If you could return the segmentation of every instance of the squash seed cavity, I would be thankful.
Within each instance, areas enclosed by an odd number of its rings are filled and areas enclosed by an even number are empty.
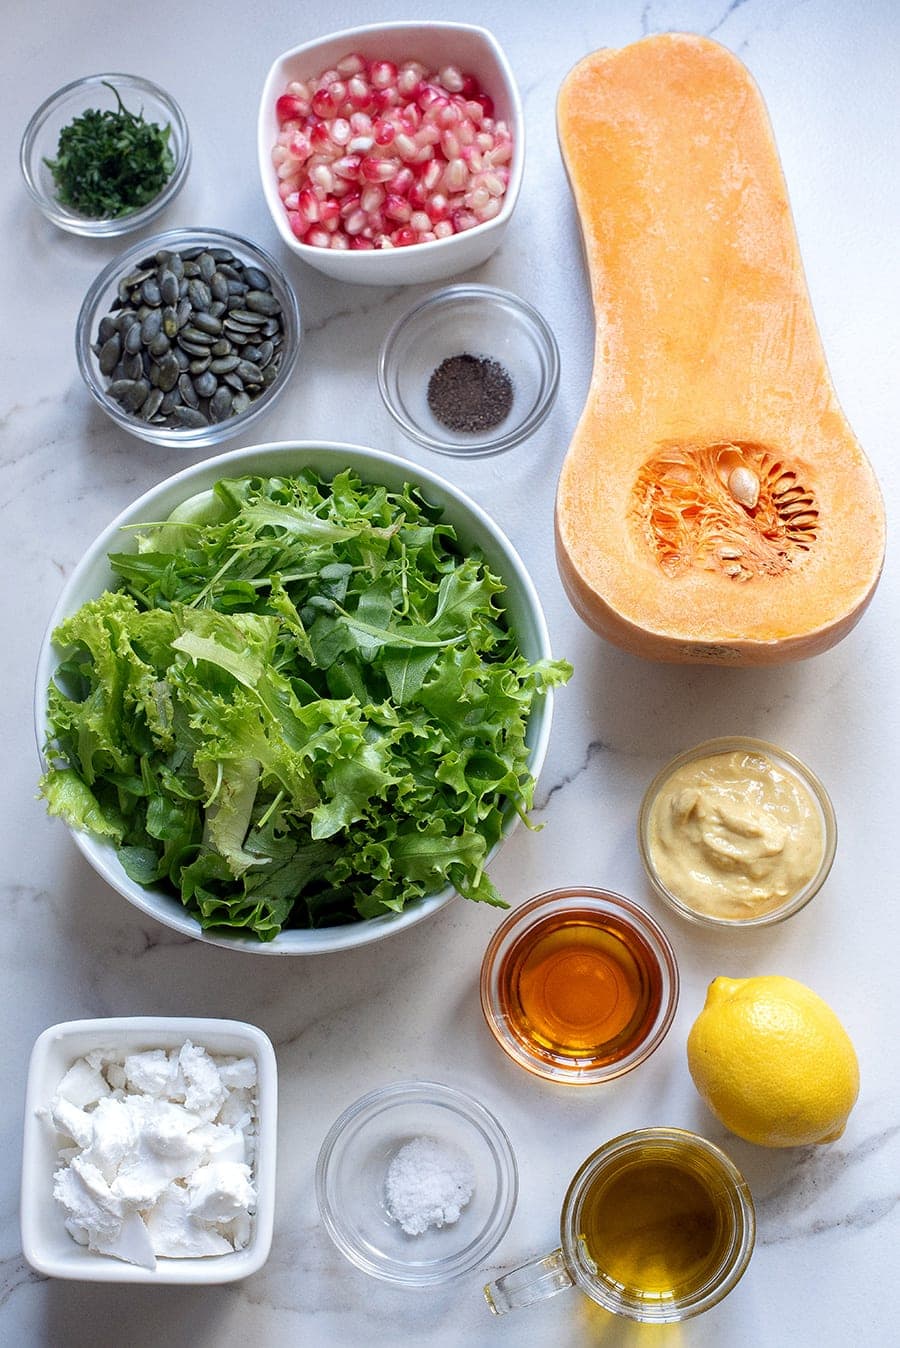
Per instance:
[[[739,584],[760,577],[775,577],[795,568],[814,547],[818,533],[819,513],[812,491],[804,485],[800,473],[761,444],[723,441],[708,445],[676,443],[663,446],[642,466],[633,490],[632,520],[666,574],[674,577],[695,568],[717,571]]]

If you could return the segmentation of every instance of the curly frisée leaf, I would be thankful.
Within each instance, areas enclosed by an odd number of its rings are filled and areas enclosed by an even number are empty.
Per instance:
[[[364,483],[348,470],[327,481],[306,469],[295,477],[224,479],[159,522],[139,527],[136,552],[109,556],[120,587],[84,605],[53,634],[62,658],[48,693],[50,766],[40,785],[49,809],[71,825],[111,840],[129,877],[172,890],[205,929],[274,938],[283,928],[328,926],[374,918],[449,885],[474,901],[504,904],[483,867],[512,810],[524,817],[533,799],[525,731],[535,698],[571,674],[565,661],[526,662],[502,610],[502,584],[477,553],[462,555],[451,525],[409,484],[395,492]]]

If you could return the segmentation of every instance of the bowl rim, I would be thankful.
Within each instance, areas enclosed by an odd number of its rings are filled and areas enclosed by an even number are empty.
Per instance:
[[[363,445],[325,440],[296,440],[271,442],[235,449],[189,465],[151,487],[125,508],[87,546],[56,599],[40,643],[34,681],[33,712],[38,754],[42,769],[46,769],[47,686],[57,664],[51,639],[53,631],[71,610],[70,596],[100,555],[105,555],[124,524],[134,522],[158,496],[207,477],[212,481],[229,474],[230,470],[258,461],[261,455],[267,460],[296,455],[347,454],[372,465],[375,472],[385,465],[406,479],[433,487],[470,514],[495,542],[521,590],[535,628],[538,648],[535,659],[552,659],[549,631],[537,589],[519,554],[503,530],[479,504],[449,480],[402,457]],[[208,935],[188,912],[175,910],[162,917],[146,891],[135,885],[124,891],[121,868],[113,857],[98,851],[92,839],[83,831],[68,830],[83,857],[109,885],[143,913],[173,930],[225,949],[272,956],[311,955],[360,947],[402,930],[432,915],[458,896],[450,886],[410,904],[402,912],[342,926],[296,931],[306,939],[297,949],[279,943]],[[536,727],[528,769],[536,781],[547,753],[554,706],[553,689],[548,689],[536,702],[529,724]],[[513,813],[507,829],[484,860],[487,867],[519,824],[519,815]],[[188,489],[182,500],[194,493]]]
[[[232,231],[214,227],[180,226],[145,237],[131,244],[114,258],[95,276],[80,306],[75,327],[76,360],[82,379],[95,403],[124,431],[146,441],[168,448],[205,448],[241,433],[253,422],[269,410],[288,384],[304,345],[302,315],[296,291],[276,259],[256,242]],[[277,287],[286,310],[285,329],[291,341],[283,347],[282,363],[277,379],[242,412],[203,428],[156,427],[127,413],[110,397],[92,363],[93,328],[103,316],[99,312],[102,294],[129,270],[135,259],[166,249],[195,246],[200,239],[209,241],[211,246],[225,246],[249,256]]]
[[[486,1105],[460,1088],[428,1079],[414,1078],[389,1083],[365,1093],[342,1111],[328,1130],[318,1152],[315,1170],[315,1188],[317,1204],[322,1221],[336,1247],[357,1268],[386,1282],[409,1287],[427,1287],[446,1282],[472,1270],[496,1248],[509,1226],[518,1200],[518,1166],[510,1138],[501,1123]],[[448,1109],[474,1127],[487,1141],[496,1166],[500,1204],[478,1238],[469,1245],[466,1258],[447,1259],[448,1267],[435,1267],[408,1277],[397,1268],[387,1268],[373,1257],[371,1253],[346,1235],[351,1228],[339,1220],[328,1193],[328,1178],[336,1147],[350,1125],[360,1123],[364,1126],[372,1116],[389,1107],[406,1104],[437,1105]]]
[[[682,751],[666,762],[653,777],[642,798],[637,821],[637,836],[639,851],[647,878],[654,892],[669,908],[696,925],[717,930],[756,928],[771,926],[786,920],[806,907],[819,892],[829,876],[836,854],[838,831],[834,807],[825,786],[813,770],[796,755],[771,741],[752,736],[726,735],[706,739]],[[807,883],[778,907],[764,913],[744,918],[719,917],[695,909],[665,885],[655,867],[649,842],[649,826],[656,797],[670,776],[680,767],[699,759],[737,751],[742,749],[772,758],[786,766],[808,791],[820,810],[823,832],[821,861],[816,871]]]
[[[415,303],[395,321],[383,339],[377,361],[377,378],[379,391],[387,411],[408,437],[427,448],[453,457],[466,459],[484,457],[507,450],[529,438],[543,423],[551,412],[559,390],[561,365],[558,343],[549,324],[537,308],[514,292],[485,283],[461,282],[438,289]],[[389,370],[393,361],[397,342],[404,331],[413,326],[426,312],[466,300],[491,305],[505,305],[517,311],[536,338],[546,357],[548,368],[541,396],[529,414],[518,426],[501,434],[486,434],[481,439],[464,443],[430,434],[417,423],[404,415],[392,396]]]
[[[32,200],[51,222],[68,232],[87,237],[116,237],[139,229],[160,214],[183,187],[191,163],[192,147],[188,123],[180,104],[166,89],[147,78],[120,71],[106,72],[80,77],[59,88],[45,99],[31,116],[23,134],[19,151],[19,161],[26,188]],[[176,132],[175,147],[178,151],[172,173],[158,194],[141,208],[118,216],[92,217],[84,216],[45,194],[40,188],[32,170],[32,157],[36,140],[45,122],[57,105],[78,90],[118,81],[129,88],[151,95],[165,107]]]
[[[93,1282],[205,1285],[234,1281],[258,1272],[268,1257],[273,1239],[276,1190],[278,1083],[277,1062],[273,1043],[263,1030],[250,1022],[206,1016],[137,1016],[83,1018],[55,1023],[41,1032],[32,1047],[27,1069],[22,1132],[23,1139],[20,1193],[20,1227],[24,1257],[33,1269],[50,1277]],[[62,1260],[46,1250],[41,1233],[39,1210],[44,1201],[36,1186],[36,1174],[47,1167],[47,1129],[37,1110],[46,1107],[53,1093],[47,1094],[51,1064],[56,1048],[69,1064],[89,1049],[62,1049],[69,1041],[91,1039],[94,1047],[147,1043],[164,1049],[190,1038],[213,1054],[230,1055],[230,1051],[208,1042],[215,1039],[242,1043],[257,1063],[257,1121],[254,1178],[257,1189],[257,1205],[250,1242],[243,1249],[211,1259],[161,1258],[153,1271],[72,1243],[73,1261]],[[52,1193],[45,1195],[52,1205]]]
[[[496,217],[459,234],[415,245],[408,251],[416,258],[439,258],[455,243],[475,237],[479,238],[507,224],[519,195],[524,174],[525,128],[521,97],[512,67],[500,43],[490,30],[480,25],[454,21],[409,19],[359,25],[334,31],[285,50],[276,57],[265,76],[257,119],[257,144],[259,167],[264,196],[274,223],[284,244],[311,265],[328,250],[316,248],[295,237],[290,229],[284,209],[271,179],[271,145],[268,129],[268,114],[276,81],[286,64],[325,45],[344,40],[349,42],[384,33],[393,34],[411,30],[469,34],[482,42],[491,53],[502,76],[505,94],[510,104],[509,124],[514,133],[510,175],[501,210]],[[359,265],[353,259],[363,257],[373,271],[380,264],[372,259],[395,257],[397,249],[347,251],[340,254],[342,267],[350,270]]]
[[[680,971],[675,951],[667,934],[652,915],[638,903],[612,890],[595,886],[566,885],[542,892],[511,910],[492,935],[482,959],[479,987],[483,1017],[494,1039],[510,1060],[529,1074],[560,1085],[579,1087],[605,1085],[635,1070],[655,1053],[669,1033],[677,1011],[680,993]],[[660,1006],[645,1037],[621,1059],[608,1065],[590,1068],[549,1063],[530,1053],[524,1043],[506,1028],[506,1017],[498,1003],[497,982],[501,963],[522,937],[544,919],[546,911],[554,906],[562,910],[592,909],[601,914],[610,910],[636,930],[650,950],[661,971]]]

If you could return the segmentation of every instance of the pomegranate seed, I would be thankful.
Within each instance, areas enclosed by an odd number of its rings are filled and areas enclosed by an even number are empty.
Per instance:
[[[438,160],[434,160],[427,165],[421,174],[421,183],[425,191],[430,194],[436,189],[441,179],[443,172],[443,167]]]
[[[311,96],[311,91],[310,87],[307,83],[300,81],[292,81],[288,86],[286,92],[304,101],[308,102]]]
[[[313,113],[323,119],[334,113],[337,103],[328,88],[319,88],[313,93],[311,104]]]
[[[489,118],[494,116],[494,103],[491,97],[487,93],[481,92],[475,95],[475,101],[481,106],[484,117]]]
[[[351,136],[351,128],[348,120],[339,117],[332,121],[330,130],[331,138],[334,144],[340,147],[346,146]]]
[[[355,236],[349,240],[349,248],[352,250],[371,250],[375,247],[371,239],[366,238],[362,236]]]
[[[416,141],[410,136],[402,132],[394,138],[394,149],[401,159],[409,161],[413,160],[418,152],[418,147]]]
[[[438,222],[434,225],[433,233],[437,239],[451,237],[455,231],[452,223],[449,219],[445,219]]]
[[[489,152],[491,156],[491,164],[496,165],[507,163],[512,158],[513,148],[511,141],[504,140],[497,143],[494,146]]]
[[[305,217],[297,211],[288,210],[288,222],[293,233],[298,239],[302,239],[306,233],[309,227],[309,223]]]
[[[350,53],[338,62],[336,68],[339,74],[348,77],[361,74],[366,68],[366,61],[364,57],[357,53]]]
[[[478,92],[480,88],[476,79],[470,74],[463,75],[462,85],[459,91],[463,99],[468,100],[473,99]]]
[[[330,246],[332,236],[327,230],[317,227],[310,230],[306,236],[305,242],[312,246],[326,248]]]
[[[361,232],[368,222],[368,218],[366,212],[361,209],[357,209],[348,215],[344,220],[344,228],[347,234],[352,236]]]
[[[412,214],[412,206],[405,198],[395,195],[387,195],[384,204],[384,215],[391,219],[401,222],[408,222]]]
[[[448,193],[458,193],[466,187],[469,179],[469,170],[463,159],[457,158],[449,162],[444,174],[444,185]]]
[[[397,66],[392,62],[385,60],[372,62],[369,74],[370,80],[375,89],[385,90],[396,83],[398,75]]]
[[[393,142],[395,138],[396,132],[394,125],[389,121],[379,117],[374,124],[373,129],[375,142],[381,146],[387,145]]]
[[[346,198],[342,203],[341,210],[342,216],[346,217],[359,207],[361,202],[361,195],[359,191],[352,191],[347,194]]]
[[[479,186],[466,193],[465,200],[465,205],[475,213],[479,213],[488,203],[491,199],[490,195],[486,187]]]
[[[276,100],[276,115],[280,123],[295,118],[303,118],[309,113],[309,102],[291,94],[284,94]]]
[[[309,132],[309,140],[312,148],[317,151],[322,151],[328,149],[331,144],[330,134],[328,125],[325,120],[317,120],[312,125]]]
[[[340,219],[341,209],[341,205],[334,197],[327,197],[320,202],[319,211],[319,221],[325,225],[332,221],[336,222]]]
[[[315,87],[318,89],[326,89],[340,78],[339,73],[336,68],[328,68],[317,77]]]
[[[404,195],[409,192],[415,181],[415,175],[410,167],[404,166],[398,172],[393,179],[391,179],[387,185],[387,190],[398,195]]]
[[[299,190],[293,190],[286,193],[281,197],[286,210],[288,213],[296,211],[299,204]]]
[[[422,243],[435,241],[436,237],[435,233],[431,230],[429,230],[420,232],[418,239],[418,243]]]
[[[482,180],[483,185],[491,197],[498,197],[503,195],[507,186],[499,174],[490,172],[485,174]]]
[[[399,91],[407,97],[415,94],[418,85],[427,73],[425,67],[416,62],[405,62],[398,71],[397,84]]]
[[[357,111],[352,114],[349,119],[351,130],[354,136],[367,136],[372,134],[373,130],[373,124],[372,119],[367,112]]]
[[[371,214],[380,209],[387,199],[387,194],[382,186],[375,184],[370,184],[363,189],[359,196],[359,201],[362,208],[367,214]]]
[[[334,232],[331,237],[330,248],[338,250],[347,250],[350,245],[347,236],[339,232]]]
[[[424,211],[414,211],[409,218],[409,225],[418,233],[425,231],[430,231],[432,222],[428,214]]]
[[[448,65],[441,70],[439,76],[440,82],[449,92],[456,93],[461,92],[464,86],[464,78],[459,68],[452,65]]]
[[[333,186],[333,175],[331,169],[323,164],[318,164],[311,171],[309,175],[310,182],[323,193],[331,193]]]
[[[409,191],[408,196],[411,206],[415,209],[423,209],[427,202],[428,196],[428,192],[420,179],[413,184]]]
[[[317,222],[319,218],[319,201],[314,191],[310,187],[306,187],[299,193],[298,202],[298,211],[305,216],[307,220],[311,223]]]
[[[408,246],[417,242],[416,232],[410,226],[404,226],[394,231],[390,238],[394,246],[399,247]]]
[[[339,177],[354,180],[356,179],[360,169],[361,159],[359,155],[347,155],[335,161],[332,167],[335,174]]]
[[[446,159],[450,160],[460,158],[461,146],[459,138],[453,131],[445,130],[441,135],[440,139],[441,149]]]
[[[461,146],[471,145],[475,139],[476,131],[474,124],[466,118],[462,118],[456,129],[456,134]]]
[[[479,222],[473,213],[465,210],[458,210],[453,213],[451,219],[456,231],[462,232],[476,226]]]
[[[380,159],[373,156],[368,156],[362,159],[360,166],[360,174],[366,181],[376,183],[385,182],[393,178],[399,168],[399,161],[392,159]]]
[[[439,193],[435,193],[425,202],[425,208],[432,223],[435,223],[439,221],[446,220],[449,214],[449,206],[447,197]]]
[[[347,89],[348,99],[354,109],[361,111],[367,107],[371,100],[371,90],[366,80],[359,76],[355,76],[348,81]]]
[[[495,197],[489,197],[486,203],[479,208],[475,208],[475,213],[479,221],[483,223],[496,217],[502,208],[502,203],[500,199]]]
[[[349,142],[348,148],[351,153],[358,154],[367,154],[374,146],[375,142],[373,136],[369,135],[356,135]]]

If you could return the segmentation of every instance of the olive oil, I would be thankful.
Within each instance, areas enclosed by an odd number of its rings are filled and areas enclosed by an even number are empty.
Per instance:
[[[705,1158],[685,1149],[671,1146],[614,1157],[594,1178],[583,1195],[574,1221],[581,1257],[593,1274],[614,1285],[628,1299],[653,1302],[682,1301],[696,1296],[712,1283],[728,1260],[734,1238],[734,1206],[729,1188]]]
[[[638,930],[616,916],[573,907],[553,914],[529,928],[507,952],[498,971],[497,988],[499,1007],[512,1034],[536,1057],[547,1064],[561,1063],[592,1069],[616,1063],[635,1050],[650,1031],[659,1012],[662,995],[662,978],[657,958]]]

